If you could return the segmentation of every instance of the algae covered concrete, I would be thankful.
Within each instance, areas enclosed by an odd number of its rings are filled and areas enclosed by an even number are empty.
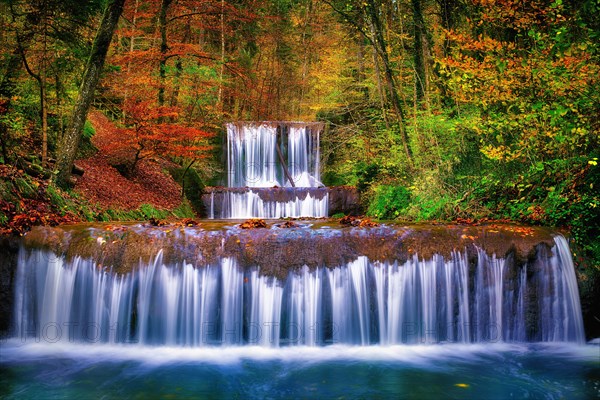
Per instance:
[[[158,227],[141,224],[96,224],[66,225],[59,227],[36,227],[23,239],[27,248],[44,248],[70,259],[76,256],[88,258],[119,273],[124,273],[148,261],[161,250],[166,262],[173,263],[187,262],[200,266],[216,262],[220,257],[233,257],[243,266],[260,266],[262,274],[285,277],[289,271],[304,267],[338,267],[363,255],[374,261],[405,261],[411,257],[430,259],[435,253],[449,259],[456,252],[474,253],[476,248],[484,249],[488,254],[504,257],[508,254],[523,260],[528,259],[539,245],[552,246],[556,231],[544,228],[497,224],[474,226],[452,225],[417,225],[387,224],[369,228],[344,227],[334,220],[299,221],[291,228],[277,220],[267,221],[267,228],[251,229],[239,229],[240,221],[229,220],[225,221],[208,221],[193,227],[167,225]]]

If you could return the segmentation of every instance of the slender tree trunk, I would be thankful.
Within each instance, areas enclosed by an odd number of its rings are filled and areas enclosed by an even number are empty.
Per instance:
[[[387,129],[391,128],[388,116],[388,111],[386,107],[387,101],[387,97],[385,91],[383,87],[380,64],[379,62],[379,58],[375,49],[373,49],[373,59],[377,84],[377,86],[382,114]]]
[[[87,116],[88,111],[94,98],[94,94],[116,26],[123,9],[125,0],[109,0],[107,4],[96,36],[93,44],[91,54],[86,66],[76,102],[66,131],[58,148],[55,176],[56,184],[65,188],[69,186],[71,172],[76,154],[81,138],[82,132]]]
[[[368,104],[369,100],[369,92],[368,88],[365,84],[366,79],[365,66],[365,46],[364,39],[361,35],[357,39],[358,49],[357,53],[358,69],[358,74],[357,79],[360,86],[360,90],[362,93],[363,101]]]
[[[223,84],[225,64],[225,52],[226,48],[225,37],[225,19],[224,15],[225,11],[225,0],[221,0],[220,25],[221,54],[221,63],[219,77],[218,97],[217,100],[218,106],[222,112],[224,110],[223,103]]]
[[[46,167],[48,155],[48,112],[47,99],[46,76],[46,69],[45,65],[42,65],[40,73],[40,96],[42,127],[42,167]],[[42,62],[44,64],[46,63]]]
[[[40,70],[40,96],[42,124],[42,167],[46,169],[48,154],[48,116],[47,93],[47,88],[46,84],[47,76],[47,62],[46,58],[47,54],[47,22],[46,11],[44,11],[44,26],[43,49]]]
[[[56,109],[58,114],[58,121],[59,125],[57,135],[57,142],[59,142],[64,132],[64,125],[62,104],[62,100],[61,98],[63,90],[62,89],[62,85],[59,74],[57,69],[54,76],[55,82]]]
[[[39,74],[36,74],[30,67],[23,49],[20,45],[22,60],[28,74],[36,80],[38,84],[40,93],[40,106],[39,115],[41,120],[42,128],[41,137],[42,135],[42,164],[45,165],[47,154],[47,117],[46,94],[45,82],[46,78],[44,73],[45,67],[41,64]]]
[[[412,153],[409,146],[408,139],[405,127],[404,114],[396,86],[387,49],[382,30],[381,22],[378,13],[378,9],[374,0],[369,0],[366,7],[368,23],[372,34],[372,42],[382,62],[384,76],[390,102],[395,113],[401,138],[402,144],[404,148],[408,163],[412,165]]]
[[[182,200],[185,198],[185,189],[186,191],[185,179],[188,172],[192,166],[197,160],[198,159],[193,159],[188,165],[185,169],[182,175],[181,182],[182,188],[181,192],[181,196]]]
[[[424,45],[425,39],[424,23],[421,0],[412,0],[414,31],[414,53],[413,51],[415,74],[415,87],[416,97],[415,102],[420,103],[423,99],[426,92],[426,75],[424,55]]]
[[[445,30],[450,31],[455,29],[461,13],[460,6],[457,0],[439,0],[440,12],[442,21],[442,25]],[[448,87],[443,79],[439,79],[437,80],[441,95],[441,100],[446,107],[451,108],[457,105]],[[450,54],[451,46],[450,40],[446,39],[443,44],[443,54],[445,58]],[[438,70],[434,68],[434,73],[439,74]]]
[[[457,0],[438,0],[443,28],[447,30],[452,30],[456,28],[457,22],[461,13],[460,8],[461,8]],[[443,45],[444,55],[447,56],[449,52],[450,43],[446,40]]]
[[[160,81],[158,93],[158,106],[164,106],[165,102],[166,59],[167,60],[166,56],[169,48],[167,38],[167,11],[173,0],[162,0],[160,9],[158,22],[161,39],[160,47],[161,57],[159,65],[159,71]]]
[[[181,57],[177,57],[175,64],[175,82],[172,93],[170,103],[170,107],[176,107],[178,104],[179,93],[181,85],[181,77],[183,73],[183,65]],[[190,39],[191,35],[191,29],[189,17],[188,19],[182,43],[188,43]]]
[[[139,4],[139,0],[135,0],[135,2],[131,26],[132,26],[132,34],[130,39],[129,48],[129,53],[130,59],[127,63],[127,75],[129,76],[131,69],[131,58],[133,55],[135,48],[135,31],[137,24],[138,12]],[[124,103],[126,103],[129,96],[129,89],[126,85],[124,95]],[[124,110],[122,113],[122,120],[125,121],[127,115]]]
[[[40,64],[39,73],[37,74],[32,70],[28,62],[20,35],[17,32],[16,36],[17,40],[17,47],[21,57],[24,66],[28,74],[37,81],[40,92],[40,117],[42,126],[42,130],[41,134],[42,138],[42,164],[45,165],[47,156],[47,115],[46,94],[46,90],[45,83],[46,85],[45,66],[45,39],[43,49],[42,60]],[[27,38],[31,39],[33,36]],[[14,20],[14,13],[13,18]]]
[[[0,82],[0,114],[9,112],[12,100],[16,92],[16,87],[15,80],[18,74],[22,60],[20,49],[16,48],[9,56],[6,64],[6,68],[3,72],[2,79]],[[11,162],[8,150],[10,140],[9,135],[9,130],[8,126],[4,121],[0,121],[0,139],[3,162],[7,164]]]

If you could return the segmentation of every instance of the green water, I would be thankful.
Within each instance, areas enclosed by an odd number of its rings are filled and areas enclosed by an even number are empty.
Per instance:
[[[301,398],[336,399],[373,398],[437,399],[442,398],[471,399],[497,398],[502,399],[591,399],[600,397],[600,345],[577,346],[563,344],[541,345],[452,345],[373,347],[353,347],[295,348],[269,349],[257,347],[206,348],[197,349],[157,347],[27,343],[12,340],[3,342],[0,349],[0,396],[7,399],[90,398],[116,399],[125,398],[208,398],[260,399]]]

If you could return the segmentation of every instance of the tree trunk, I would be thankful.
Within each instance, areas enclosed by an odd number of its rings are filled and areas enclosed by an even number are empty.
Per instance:
[[[42,127],[42,167],[46,169],[48,154],[48,116],[47,93],[47,87],[46,83],[47,77],[47,63],[46,59],[47,51],[47,22],[46,13],[44,10],[44,30],[43,49],[40,70],[40,96]]]
[[[159,65],[159,71],[160,81],[158,95],[158,105],[162,107],[165,103],[165,91],[166,69],[166,57],[168,49],[167,32],[167,12],[168,8],[172,2],[172,0],[162,0],[160,9],[158,22],[161,39],[160,47],[161,57]],[[161,122],[162,118],[158,121]]]
[[[183,63],[181,57],[177,57],[175,64],[175,77],[174,82],[175,82],[171,97],[170,104],[171,107],[177,107],[178,105],[179,91],[182,84],[181,79],[182,74],[183,76]],[[189,18],[188,18],[184,35],[181,43],[189,43],[191,35],[191,27]],[[172,120],[173,123],[173,117]]]
[[[48,112],[47,99],[46,76],[46,69],[45,65],[42,65],[40,78],[40,96],[42,127],[42,167],[46,167],[47,163],[48,153]]]
[[[458,21],[461,14],[461,6],[457,0],[438,0],[442,22],[442,26],[444,29],[449,31],[455,29]],[[446,40],[443,45],[444,55],[448,56],[450,43]]]
[[[46,57],[45,44],[40,66],[39,74],[36,74],[31,68],[28,62],[20,36],[17,33],[17,46],[21,56],[23,64],[28,74],[36,80],[38,84],[40,92],[40,117],[42,125],[42,130],[41,134],[42,138],[42,165],[45,166],[47,155],[47,116],[46,93],[45,55]]]
[[[138,11],[139,5],[139,0],[136,0],[133,11],[133,15],[131,24],[132,30],[132,34],[130,39],[129,48],[129,56],[132,57],[135,50],[135,33],[137,26]],[[127,103],[127,100],[129,96],[129,87],[125,85],[124,99],[123,103]],[[131,58],[127,63],[127,77],[131,71]],[[126,112],[123,109],[122,116],[122,121],[125,121],[127,116]]]
[[[182,175],[181,182],[182,187],[181,194],[182,202],[185,198],[185,193],[186,187],[185,182],[185,178],[188,172],[192,166],[197,160],[198,159],[193,159],[188,165],[185,169]]]
[[[225,21],[224,16],[225,4],[225,0],[221,0],[220,25],[221,54],[221,62],[219,76],[219,81],[218,94],[217,101],[219,109],[221,112],[224,110],[223,103],[223,85],[225,62],[225,52],[226,48],[225,43]]]
[[[7,65],[0,83],[0,109],[2,109],[0,113],[9,113],[13,97],[16,92],[16,87],[15,80],[18,74],[20,65],[22,60],[19,48],[17,48],[9,55]],[[4,164],[8,164],[12,161],[9,156],[8,149],[10,146],[9,129],[6,123],[0,120],[0,142],[3,160]]]
[[[388,110],[386,109],[387,99],[385,91],[383,88],[379,58],[377,52],[373,48],[373,60],[376,78],[381,110],[384,121],[387,129],[389,130],[390,126],[388,115]]]
[[[360,86],[360,90],[362,94],[363,100],[365,104],[369,102],[369,92],[368,88],[365,83],[366,82],[365,63],[365,46],[364,39],[361,35],[357,39],[358,50],[357,52],[358,70],[358,74],[357,79]]]
[[[404,124],[404,114],[396,86],[383,34],[383,28],[378,15],[378,10],[374,0],[369,0],[366,7],[368,24],[372,35],[372,42],[378,54],[382,61],[383,71],[390,102],[394,111],[397,120],[402,143],[404,148],[408,163],[412,165],[412,153],[409,146],[407,133]]]
[[[100,74],[118,21],[123,9],[125,0],[109,0],[104,12],[97,34],[94,41],[90,57],[87,63],[81,85],[68,127],[58,147],[57,160],[55,167],[55,183],[64,188],[69,186],[71,172],[75,157],[80,141],[87,114],[93,100],[95,89],[100,78]]]
[[[421,0],[412,0],[414,31],[414,51],[413,55],[414,59],[415,77],[415,87],[416,97],[415,102],[420,103],[423,99],[427,90],[426,83],[426,75],[424,55],[424,43],[425,39],[424,22],[422,10]]]
[[[54,75],[55,87],[56,105],[56,109],[58,120],[57,142],[60,141],[64,131],[64,124],[63,117],[62,102],[61,98],[62,94],[61,82],[58,70],[56,70]]]

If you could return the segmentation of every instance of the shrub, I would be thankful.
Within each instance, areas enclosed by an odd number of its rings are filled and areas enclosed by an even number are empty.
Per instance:
[[[374,188],[374,196],[368,207],[367,211],[367,215],[381,219],[393,219],[399,217],[409,206],[411,198],[411,194],[408,189],[402,186],[382,185]]]

